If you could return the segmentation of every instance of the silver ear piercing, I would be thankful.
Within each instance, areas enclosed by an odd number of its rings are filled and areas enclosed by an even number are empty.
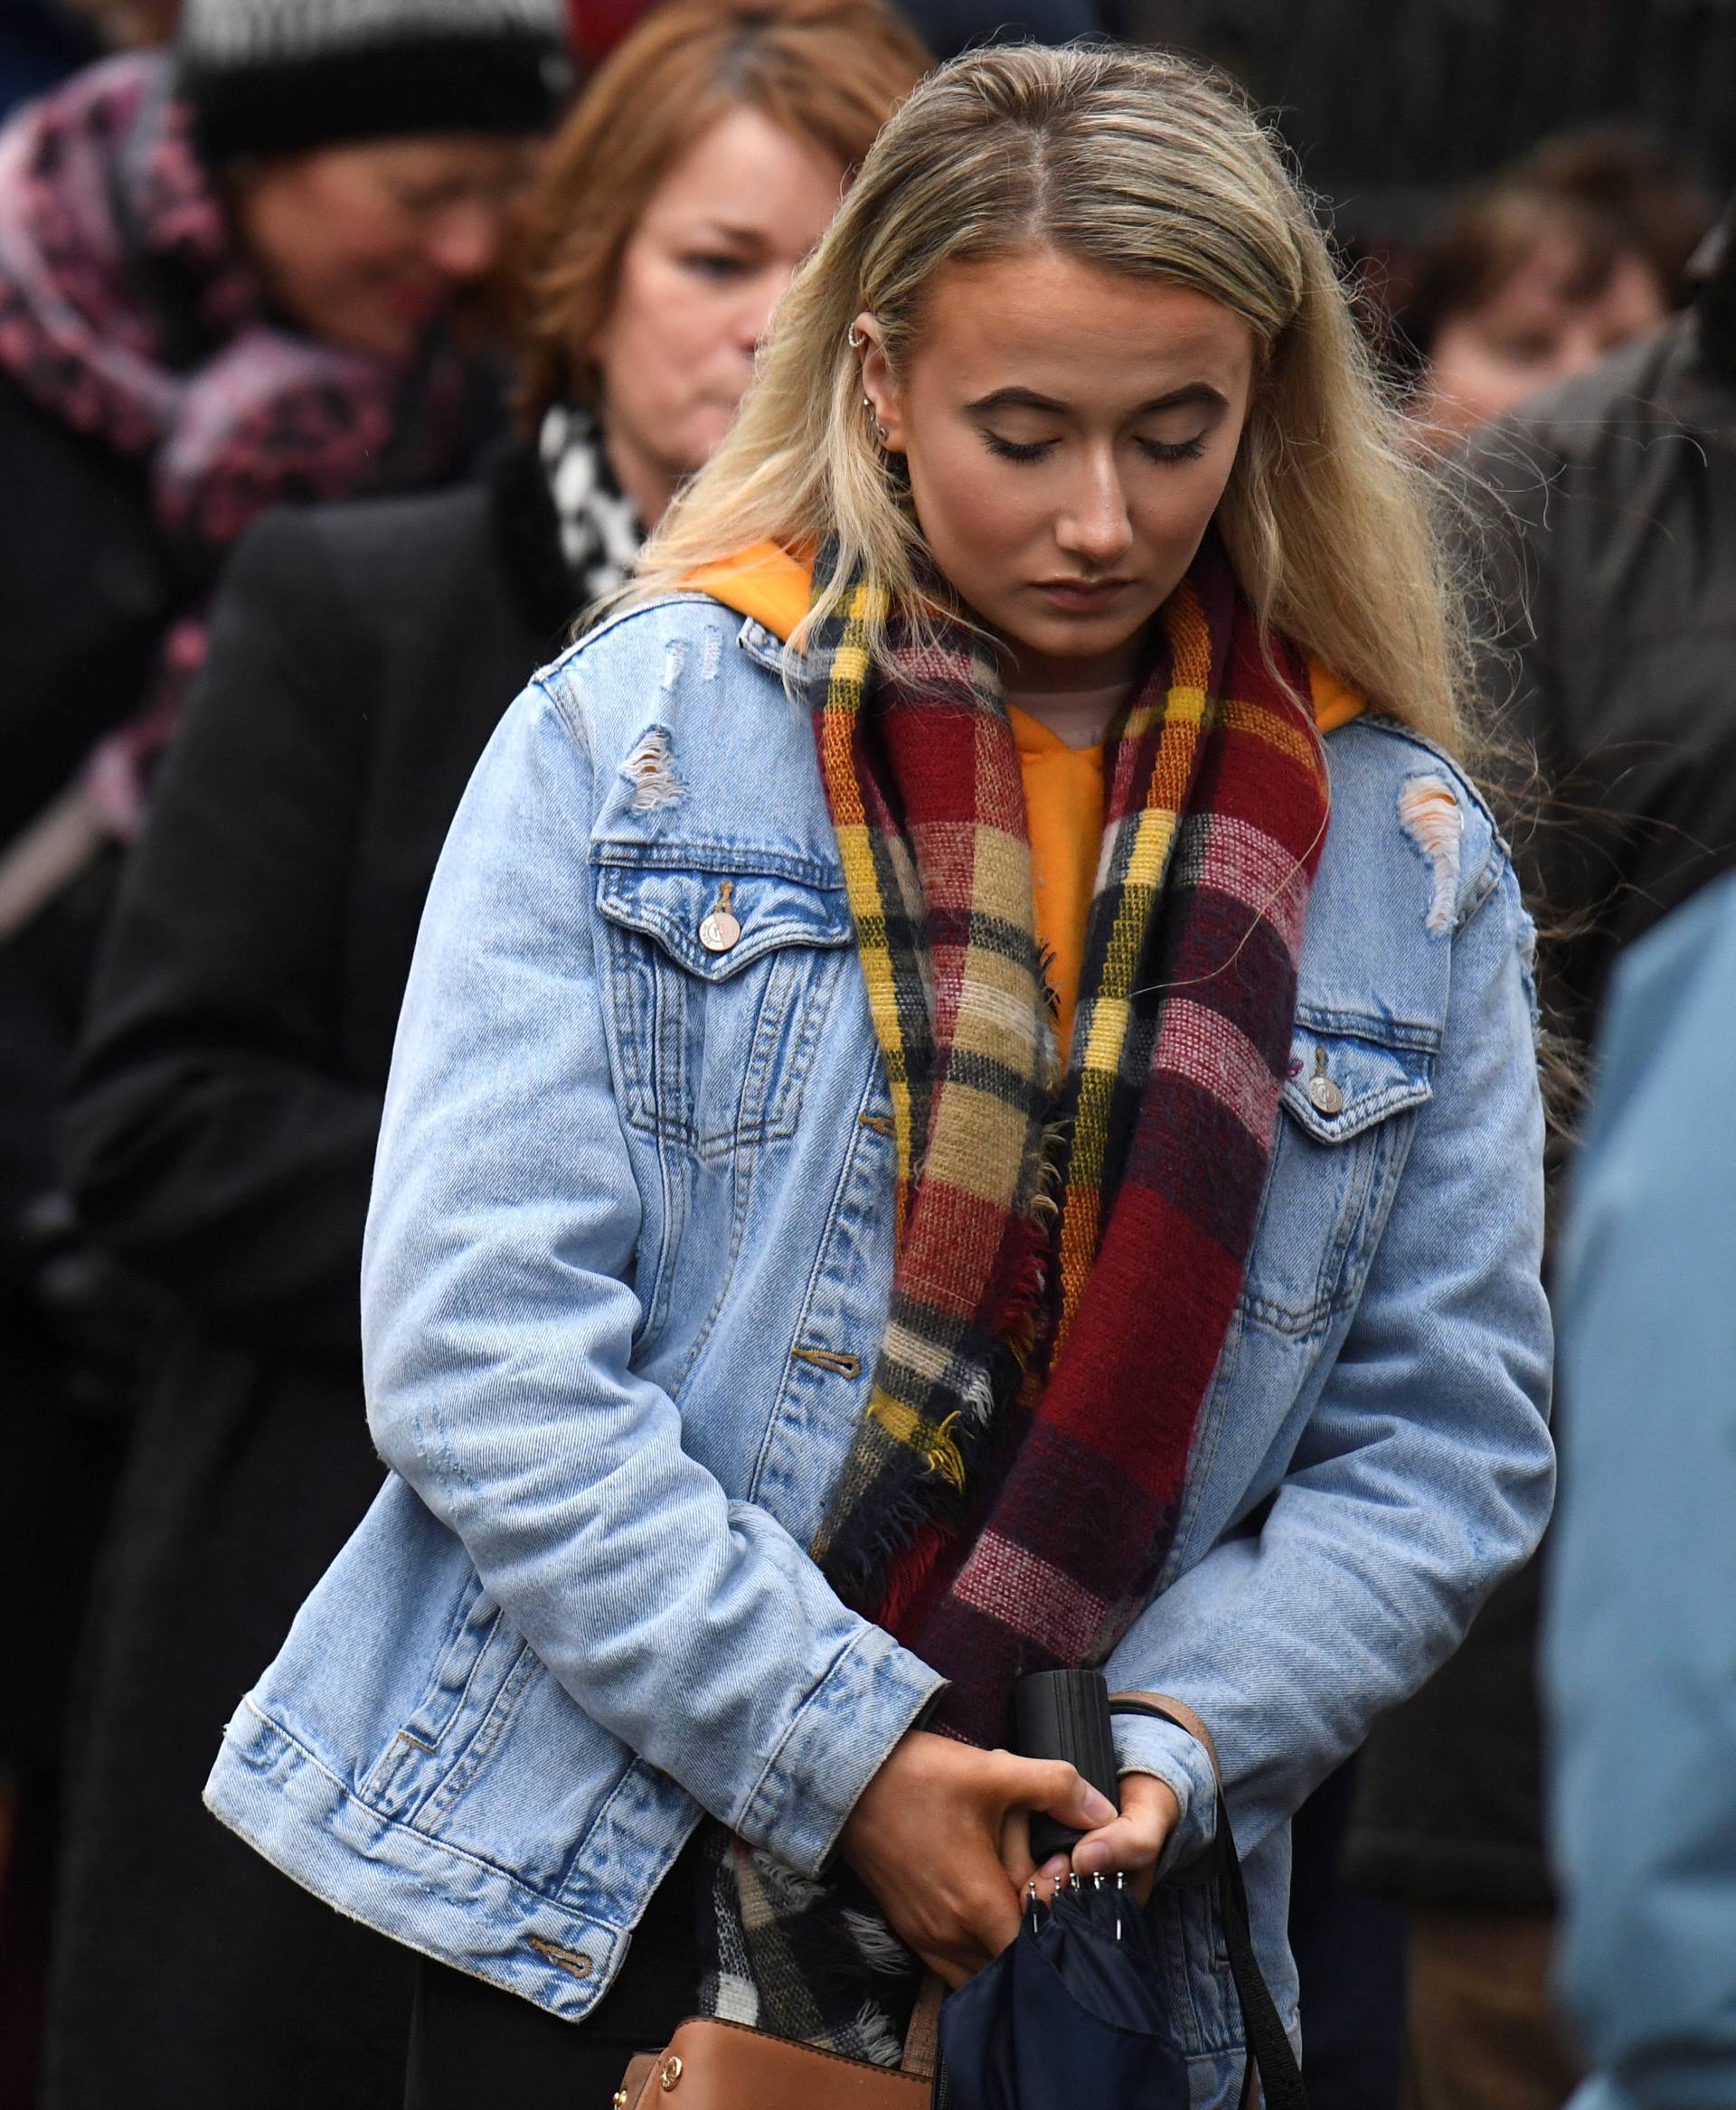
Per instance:
[[[862,400],[862,410],[873,427],[877,441],[883,446],[887,438],[887,429],[876,411],[872,399],[864,392]],[[860,351],[867,341],[863,333],[853,325],[846,334],[846,343],[853,351]]]

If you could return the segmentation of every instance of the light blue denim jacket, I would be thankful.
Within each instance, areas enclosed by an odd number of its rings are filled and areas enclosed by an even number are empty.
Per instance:
[[[890,1105],[807,719],[785,694],[778,640],[702,596],[680,596],[618,619],[546,671],[509,711],[467,792],[433,883],[401,1022],[379,1154],[362,1290],[369,1419],[391,1476],[231,1725],[207,1792],[213,1811],[307,1888],[406,1944],[577,2019],[607,1992],[642,1910],[704,1810],[801,1872],[825,1865],[855,1798],[939,1686],[934,1671],[837,1601],[806,1553],[863,1405],[887,1305],[892,1257]],[[1291,1070],[1244,1294],[1199,1423],[1182,1515],[1158,1592],[1109,1661],[1111,1682],[1185,1700],[1216,1732],[1268,1978],[1293,2023],[1297,1983],[1285,1942],[1289,1816],[1312,1786],[1450,1652],[1481,1598],[1538,1540],[1552,1501],[1548,1314],[1540,1286],[1542,1120],[1533,1057],[1528,922],[1489,817],[1449,763],[1397,727],[1364,719],[1329,738],[1334,816],[1307,920]],[[1176,2033],[1202,2107],[1232,2099],[1238,2016],[1207,1893],[1180,1881],[1159,1891]],[[1184,1812],[1168,1865],[1181,1870],[1208,1839],[1214,1803],[1203,1751],[1165,1723],[1122,1723],[1122,1764],[1162,1776]],[[1458,808],[1431,836],[1402,817],[1408,787],[1432,785]],[[712,952],[699,933],[727,881],[740,941]]]

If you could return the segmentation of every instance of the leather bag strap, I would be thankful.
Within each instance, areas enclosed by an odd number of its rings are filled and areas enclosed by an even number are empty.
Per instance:
[[[926,1973],[907,2033],[900,2071],[920,2079],[933,2080],[939,2065],[939,2016],[947,1988],[936,1973]]]
[[[1142,1716],[1167,1721],[1199,1741],[1209,1757],[1217,1786],[1215,1832],[1211,1854],[1212,1877],[1233,1981],[1241,2011],[1249,2053],[1241,2100],[1243,2110],[1307,2110],[1300,2068],[1253,1949],[1245,1885],[1230,1822],[1221,1765],[1212,1738],[1201,1718],[1187,1706],[1162,1694],[1126,1693],[1110,1696],[1110,1714]]]

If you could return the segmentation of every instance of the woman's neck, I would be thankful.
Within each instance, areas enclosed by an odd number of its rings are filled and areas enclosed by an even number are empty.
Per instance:
[[[1109,724],[1127,695],[1127,683],[1118,683],[1105,688],[1068,692],[1046,691],[1030,694],[1010,688],[1005,691],[1005,702],[1042,723],[1069,748],[1081,749],[1100,745]]]
[[[646,534],[653,532],[676,493],[679,481],[611,417],[606,403],[600,411],[599,422],[601,442],[610,470],[622,494],[632,503]]]
[[[1040,655],[1011,654],[1006,665],[1004,686],[1006,701],[1043,724],[1071,749],[1083,749],[1099,745],[1137,677],[1143,646],[1140,639],[1114,652],[1078,660],[1054,660]]]

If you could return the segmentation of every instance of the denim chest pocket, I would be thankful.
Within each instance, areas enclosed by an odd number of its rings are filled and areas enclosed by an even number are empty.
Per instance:
[[[1431,1098],[1434,1038],[1421,1031],[1375,1020],[1349,1031],[1336,1020],[1329,1029],[1297,1017],[1259,1227],[1244,1286],[1244,1308],[1250,1321],[1288,1335],[1307,1337],[1320,1333],[1359,1295],[1403,1164],[1417,1110]]]
[[[844,887],[754,866],[750,859],[723,870],[604,862],[597,867],[597,903],[606,931],[607,979],[626,1118],[635,1127],[708,1159],[792,1134],[799,1111],[803,1084],[854,936]]]

